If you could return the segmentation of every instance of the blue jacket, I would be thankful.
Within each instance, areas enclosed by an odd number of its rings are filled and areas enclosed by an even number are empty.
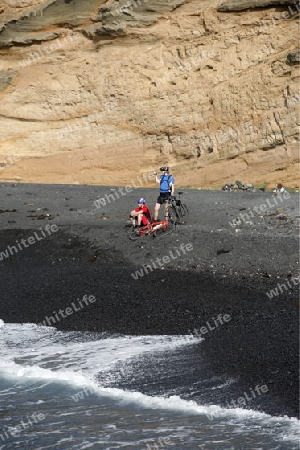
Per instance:
[[[172,175],[161,175],[160,178],[160,192],[163,193],[167,193],[171,191],[171,185],[174,184],[174,179]]]

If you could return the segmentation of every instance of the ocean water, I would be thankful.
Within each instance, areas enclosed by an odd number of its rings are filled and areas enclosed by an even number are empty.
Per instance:
[[[54,328],[28,324],[5,324],[0,320],[0,389],[1,393],[0,420],[0,449],[42,450],[125,449],[141,450],[174,449],[178,450],[211,449],[219,450],[248,449],[254,450],[299,449],[299,421],[295,418],[272,416],[251,408],[251,401],[245,408],[221,407],[221,399],[238,398],[235,390],[236,380],[218,376],[213,376],[206,362],[194,357],[201,344],[201,338],[190,336],[126,336],[81,332],[60,332]]]

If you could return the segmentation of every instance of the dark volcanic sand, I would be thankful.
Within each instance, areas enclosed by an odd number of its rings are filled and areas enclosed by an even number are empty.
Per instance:
[[[209,324],[213,327],[218,314],[230,316],[230,320],[202,336],[206,339],[199,346],[199,354],[209,362],[213,373],[239,377],[241,393],[260,384],[267,384],[270,401],[261,401],[254,406],[268,413],[298,415],[298,362],[299,332],[298,327],[299,291],[293,280],[298,275],[299,261],[298,233],[299,229],[299,198],[297,193],[290,193],[290,198],[276,204],[271,192],[228,192],[185,190],[183,196],[191,211],[186,224],[182,225],[172,234],[157,240],[147,237],[137,243],[128,240],[126,227],[128,214],[140,195],[146,196],[150,207],[155,203],[157,191],[153,189],[138,189],[118,199],[114,188],[95,186],[82,186],[3,184],[0,205],[0,252],[33,235],[36,230],[40,234],[47,224],[57,224],[58,231],[0,261],[2,288],[2,301],[0,307],[0,318],[7,322],[40,322],[78,302],[85,294],[96,296],[96,301],[64,318],[59,317],[54,326],[61,330],[85,330],[127,334],[187,334]],[[170,263],[135,280],[131,275],[136,271],[179,249],[181,244],[192,244],[193,250],[179,256]],[[229,222],[263,204],[267,204],[267,210],[260,214],[254,213],[251,222],[232,227]],[[116,200],[99,209],[93,206],[94,201],[106,194],[113,194]],[[278,284],[287,284],[282,293],[270,299],[266,294]]]

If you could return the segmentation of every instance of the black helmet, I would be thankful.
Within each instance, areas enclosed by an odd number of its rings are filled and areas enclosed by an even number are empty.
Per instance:
[[[160,168],[160,171],[167,172],[169,172],[169,167],[165,166],[164,166]]]

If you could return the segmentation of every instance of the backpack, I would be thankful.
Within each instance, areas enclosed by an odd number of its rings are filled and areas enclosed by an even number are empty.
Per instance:
[[[160,192],[165,193],[170,192],[171,190],[170,186],[172,182],[172,176],[170,175],[162,175],[160,179]]]

